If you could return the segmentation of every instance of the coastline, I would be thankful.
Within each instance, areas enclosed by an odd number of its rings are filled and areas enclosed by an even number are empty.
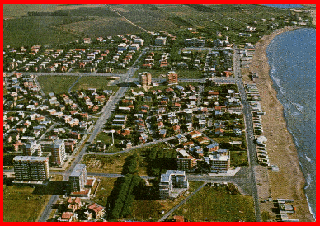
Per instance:
[[[270,161],[273,165],[277,165],[281,170],[278,172],[273,172],[269,170],[267,173],[267,180],[263,180],[263,183],[269,183],[262,186],[269,191],[269,195],[274,199],[281,198],[290,199],[294,199],[294,205],[296,208],[296,212],[292,218],[297,218],[304,222],[310,222],[315,220],[310,212],[306,196],[304,192],[305,180],[304,176],[300,168],[298,154],[297,150],[294,143],[292,135],[289,133],[284,115],[284,108],[276,96],[277,94],[276,90],[272,87],[273,83],[269,73],[270,68],[266,54],[266,49],[277,34],[301,28],[299,27],[286,27],[273,32],[272,34],[263,36],[261,40],[256,45],[256,51],[249,69],[252,71],[257,73],[259,77],[256,81],[257,86],[260,92],[262,109],[266,112],[266,115],[262,116],[262,124],[264,131],[263,135],[267,137],[267,148]]]

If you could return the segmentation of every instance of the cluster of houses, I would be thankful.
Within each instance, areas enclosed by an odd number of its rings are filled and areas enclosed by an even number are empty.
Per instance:
[[[242,137],[243,124],[242,117],[242,107],[239,94],[236,90],[228,89],[226,93],[222,93],[212,90],[204,91],[204,84],[199,87],[191,85],[182,86],[178,85],[172,85],[161,89],[154,87],[147,92],[131,90],[121,99],[110,119],[105,132],[114,131],[114,136],[124,145],[123,148],[131,148],[132,146],[151,142],[158,139],[173,138],[178,155],[177,159],[178,169],[190,172],[194,171],[197,167],[197,161],[204,161],[207,163],[209,172],[226,172],[230,166],[230,158],[228,149],[219,149],[219,144],[205,134],[210,134],[217,137],[229,136]],[[105,150],[105,145],[102,141],[95,145],[96,150]],[[242,145],[241,141],[234,145]],[[148,72],[141,75],[147,76]],[[232,115],[233,119],[227,118]]]
[[[95,203],[88,204],[82,200],[81,199],[80,197],[67,197],[62,201],[60,205],[61,206],[60,208],[65,210],[58,214],[60,215],[57,220],[60,222],[91,222],[96,221],[100,219],[104,216],[105,212],[105,208]]]
[[[26,156],[30,155],[41,157],[41,152],[50,152],[50,166],[55,166],[62,167],[68,156],[72,154],[81,143],[86,136],[86,132],[92,128],[93,122],[91,113],[98,113],[113,92],[108,90],[101,92],[93,88],[72,95],[68,94],[59,94],[51,93],[47,96],[42,95],[35,76],[17,73],[11,74],[4,74],[4,87],[6,91],[3,100],[4,111],[3,116],[3,131],[4,151],[19,154]],[[39,145],[43,151],[34,152],[27,154],[26,150],[36,149]],[[59,151],[55,152],[55,145]]]
[[[10,46],[3,52],[7,63],[4,64],[4,71],[38,72],[58,72],[60,73],[69,72],[75,69],[80,72],[107,72],[107,73],[111,72],[116,68],[127,68],[134,56],[139,53],[140,49],[143,45],[144,40],[135,35],[123,36],[125,35],[119,35],[115,38],[119,41],[117,43],[112,36],[108,36],[107,39],[100,37],[96,38],[96,40],[91,40],[91,38],[85,38],[82,43],[75,43],[75,46],[79,45],[79,48],[61,49],[51,49],[43,47],[40,45],[35,45],[28,49],[22,47],[19,49],[11,48]],[[109,47],[107,48],[105,43],[108,41],[114,48]],[[105,44],[105,47],[101,48],[101,44]]]

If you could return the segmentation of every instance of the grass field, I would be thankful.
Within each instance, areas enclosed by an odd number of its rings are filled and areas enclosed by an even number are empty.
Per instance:
[[[9,186],[3,185],[3,222],[34,222],[38,217],[42,211],[50,197],[49,195],[36,195],[32,194],[35,189],[28,186]]]
[[[114,186],[114,184],[117,179],[118,178],[108,178],[100,177],[98,178],[102,180],[101,181],[97,189],[97,191],[95,197],[94,196],[93,201],[100,205],[104,206],[106,205],[108,196],[110,195],[112,190]]]
[[[67,76],[59,75],[56,75],[52,76],[39,76],[38,79],[39,82],[42,90],[47,94],[50,92],[54,92],[58,94],[63,93],[67,93],[69,88],[78,78],[78,76]]]
[[[78,81],[73,87],[71,91],[74,91],[83,89],[85,90],[89,88],[94,88],[106,90],[112,90],[115,92],[120,88],[116,86],[108,86],[108,85],[111,80],[106,77],[92,76],[82,76]]]
[[[240,221],[251,222],[255,221],[254,204],[251,196],[236,195],[232,195],[227,192],[225,188],[219,188],[219,190],[215,190],[213,187],[205,186],[181,207],[172,214],[175,215],[182,215],[190,221],[193,222],[209,221],[210,222],[236,222]]]
[[[150,219],[157,220],[161,218],[162,217],[161,212],[162,211],[168,212],[169,210],[175,206],[185,198],[186,198],[188,194],[184,195],[186,196],[181,196],[174,200],[136,200],[133,202],[132,209],[132,213],[130,217],[132,217],[137,220],[143,220]],[[189,191],[188,189],[189,193],[190,193],[197,189],[197,188],[203,184],[203,182],[190,182]]]

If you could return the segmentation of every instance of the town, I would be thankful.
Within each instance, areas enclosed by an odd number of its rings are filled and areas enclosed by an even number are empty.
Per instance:
[[[248,42],[246,38],[255,37],[260,20],[250,26],[244,26],[243,31],[236,35],[245,42],[237,44],[228,35],[231,28],[225,26],[214,34],[216,39],[201,38],[201,29],[187,28],[174,35],[164,31],[80,39],[57,47],[38,45],[4,48],[3,79],[3,149],[4,183],[13,195],[32,188],[32,195],[27,195],[27,201],[41,200],[42,207],[37,207],[33,221],[87,222],[98,221],[227,221],[219,216],[211,216],[206,219],[189,217],[192,205],[183,210],[179,209],[188,199],[193,206],[198,192],[203,191],[203,196],[213,190],[222,197],[235,197],[236,214],[229,216],[228,221],[261,221],[266,215],[276,221],[300,221],[287,216],[295,213],[294,200],[261,198],[256,176],[256,169],[276,172],[280,169],[270,161],[261,122],[262,117],[266,114],[260,103],[261,99],[255,81],[260,75],[247,69],[255,53],[255,43]],[[260,21],[275,30],[282,24],[306,26],[309,21],[301,16],[295,20],[270,18]],[[261,212],[260,205],[266,202],[277,208],[271,215],[266,211]],[[5,193],[4,200],[11,195]]]

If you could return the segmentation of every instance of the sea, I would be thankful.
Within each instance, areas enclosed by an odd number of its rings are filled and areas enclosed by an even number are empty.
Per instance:
[[[284,107],[284,113],[288,129],[292,135],[299,155],[299,162],[306,181],[305,192],[308,202],[310,211],[316,220],[316,30],[311,28],[300,29],[286,32],[276,36],[267,48],[267,55],[270,67],[270,74],[277,92],[277,97]]]

